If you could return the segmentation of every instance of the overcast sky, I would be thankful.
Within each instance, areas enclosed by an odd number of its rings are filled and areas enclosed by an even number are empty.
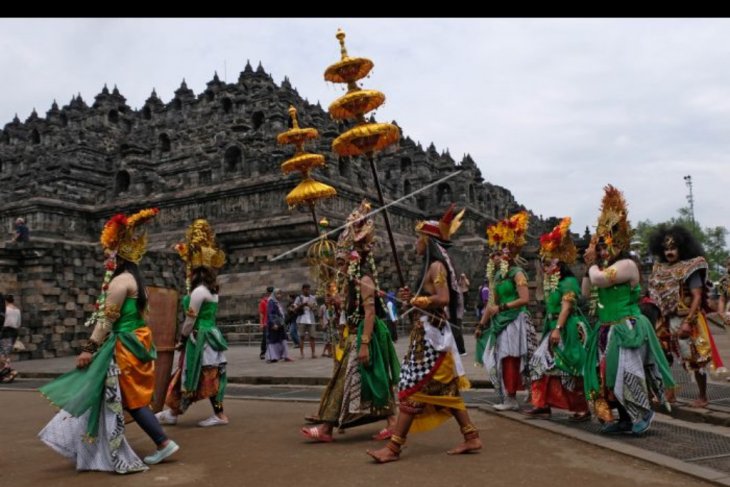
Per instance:
[[[487,181],[509,188],[518,201],[542,216],[572,216],[577,233],[595,222],[604,184],[612,183],[626,194],[631,222],[668,220],[686,201],[685,174],[693,177],[696,218],[705,226],[730,225],[730,19],[324,19],[0,19],[0,126],[11,121],[16,112],[23,122],[35,107],[43,117],[55,98],[62,107],[79,91],[89,105],[105,84],[118,87],[132,108],[139,109],[154,87],[166,103],[183,80],[198,95],[215,73],[233,83],[249,59],[254,67],[260,62],[278,85],[286,75],[301,96],[326,108],[343,90],[323,80],[324,68],[340,59],[335,32],[339,26],[346,30],[349,55],[372,58],[376,66],[362,87],[384,91],[388,101],[376,113],[377,121],[397,121],[405,134],[426,146],[432,141],[440,152],[447,149],[458,162],[466,152],[472,155]]]

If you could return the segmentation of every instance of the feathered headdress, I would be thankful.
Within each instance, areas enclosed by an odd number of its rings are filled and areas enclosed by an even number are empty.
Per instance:
[[[622,251],[628,251],[630,247],[631,231],[629,223],[627,219],[627,205],[621,191],[609,184],[604,189],[604,195],[602,200],[601,209],[597,224],[596,233],[592,241],[593,244],[600,242],[605,244],[610,255],[615,255]]]
[[[446,211],[439,221],[430,220],[428,221],[419,221],[416,225],[415,230],[419,233],[434,237],[442,241],[447,243],[451,241],[451,237],[454,235],[461,225],[465,210],[463,208],[459,213],[455,213],[455,203],[452,203]]]
[[[371,206],[367,199],[363,199],[361,203],[346,219],[346,226],[340,235],[337,242],[337,253],[341,255],[363,252],[369,252],[374,247],[376,239],[375,232],[374,219],[370,216],[365,217],[371,210]]]
[[[575,261],[577,254],[577,249],[570,235],[569,229],[572,221],[570,217],[564,217],[561,221],[551,232],[544,234],[540,237],[540,255],[545,258],[551,259],[555,258],[567,264],[571,264]]]
[[[526,242],[525,236],[529,221],[528,213],[524,210],[508,218],[501,220],[495,224],[488,227],[486,231],[489,246],[496,249],[506,247],[521,248]]]
[[[187,229],[184,242],[178,243],[175,247],[180,257],[186,264],[186,286],[189,292],[192,269],[203,266],[213,269],[220,269],[225,263],[225,254],[217,245],[214,231],[207,220],[203,219],[196,219]]]
[[[138,264],[143,256],[146,252],[147,242],[147,234],[142,225],[158,214],[159,208],[148,208],[140,211],[128,217],[123,214],[117,214],[107,221],[101,233],[100,241],[106,251],[113,253],[133,263]]]
[[[110,281],[117,265],[116,258],[118,256],[137,265],[146,252],[147,244],[147,235],[142,226],[159,213],[159,208],[148,208],[140,211],[128,217],[121,213],[115,215],[106,222],[101,233],[100,240],[106,254],[105,267],[105,272],[102,284],[102,288],[95,305],[95,310],[85,323],[85,326],[93,326],[102,317]]]

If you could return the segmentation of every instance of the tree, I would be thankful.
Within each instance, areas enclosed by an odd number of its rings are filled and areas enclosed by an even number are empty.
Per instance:
[[[672,225],[679,224],[688,229],[699,241],[703,246],[709,266],[709,278],[716,281],[723,272],[725,263],[730,256],[726,243],[726,237],[728,230],[723,226],[702,228],[698,222],[691,217],[691,210],[687,207],[678,208],[678,216],[670,219],[667,224]],[[649,219],[637,223],[634,233],[634,245],[642,258],[648,255],[648,247],[649,235],[658,226]]]

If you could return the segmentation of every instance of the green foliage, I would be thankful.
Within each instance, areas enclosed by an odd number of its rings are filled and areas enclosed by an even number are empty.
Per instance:
[[[719,279],[725,267],[725,263],[730,256],[726,242],[727,229],[723,226],[701,228],[699,223],[691,218],[691,213],[688,207],[678,209],[678,216],[671,219],[665,223],[670,225],[679,224],[688,229],[699,241],[703,246],[710,270],[709,277],[713,281]],[[632,249],[636,250],[642,258],[648,255],[648,248],[649,236],[657,225],[650,220],[639,221],[634,230],[634,238],[632,242]]]

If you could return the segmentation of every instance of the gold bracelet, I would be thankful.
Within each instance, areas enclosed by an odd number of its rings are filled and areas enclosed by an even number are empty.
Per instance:
[[[371,337],[372,336],[363,334],[362,336],[361,334],[361,344],[369,344],[371,340]]]
[[[421,308],[423,309],[428,307],[432,304],[432,300],[430,296],[420,296],[412,298],[410,304],[416,307]]]

